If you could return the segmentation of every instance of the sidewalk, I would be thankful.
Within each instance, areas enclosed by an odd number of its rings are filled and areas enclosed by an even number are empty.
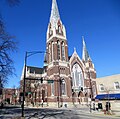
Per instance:
[[[100,111],[94,110],[96,111],[92,110],[91,111],[90,113],[90,109],[89,109],[85,111],[84,111],[80,109],[80,111],[83,111],[85,113],[97,115],[103,116],[116,117],[120,118],[120,111],[116,110],[112,110],[110,114],[105,114],[105,112],[104,111]]]
[[[112,117],[116,117],[120,118],[120,111],[118,110],[112,110],[111,114],[105,114],[104,111],[99,111],[95,110],[95,111],[91,109],[91,113],[90,111],[90,107],[84,105],[84,106],[75,107],[77,106],[67,107],[68,108],[64,107],[59,108],[57,107],[51,107],[47,106],[49,107],[45,107],[37,106],[39,107],[36,106],[32,107],[34,106],[30,106],[26,108],[46,108],[55,109],[62,110],[60,109],[65,110],[73,110],[77,112],[78,114],[80,112],[88,114],[95,115],[104,116],[102,117],[107,116]]]
[[[90,107],[89,107],[85,105],[83,107],[82,105],[78,107],[67,108],[65,109],[69,109],[76,110],[79,114],[79,111],[87,114],[97,115],[104,116],[115,117],[120,118],[120,110],[113,110],[112,109],[111,114],[105,114],[104,111],[92,110],[92,108],[90,113]]]

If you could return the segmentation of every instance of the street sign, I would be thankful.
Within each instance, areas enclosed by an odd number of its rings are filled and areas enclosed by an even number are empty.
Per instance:
[[[28,92],[28,94],[31,94],[31,92]]]
[[[47,80],[48,84],[50,84],[54,82],[54,80]]]
[[[13,97],[16,98],[18,96],[14,94]]]
[[[81,90],[79,89],[74,89],[75,92],[79,92]]]

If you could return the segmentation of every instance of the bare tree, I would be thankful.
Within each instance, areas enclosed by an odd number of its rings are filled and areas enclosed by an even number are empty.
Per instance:
[[[14,68],[13,61],[11,57],[11,52],[12,54],[15,50],[16,52],[17,46],[17,44],[15,40],[15,37],[12,36],[7,33],[5,27],[4,20],[2,19],[2,15],[0,15],[0,82],[3,88],[3,83],[4,85],[7,81],[8,77],[9,76],[13,74],[14,74]],[[10,6],[14,6],[19,4],[20,2],[20,0],[5,0],[8,4]]]
[[[7,33],[6,33],[4,28],[5,28],[3,23],[1,19],[0,21],[0,30],[1,28],[0,33],[0,81],[1,79],[3,84],[4,83],[8,80],[4,80],[10,75],[13,74],[14,69],[13,65],[13,61],[11,57],[10,57],[12,52],[13,52],[15,51],[17,47],[16,48],[16,43],[14,39],[15,38],[11,36]]]

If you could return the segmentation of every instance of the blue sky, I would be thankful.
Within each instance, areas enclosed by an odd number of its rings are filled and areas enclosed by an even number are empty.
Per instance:
[[[82,59],[82,36],[84,36],[88,51],[95,66],[97,73],[97,77],[101,77],[120,73],[120,16],[120,1],[118,0],[61,0],[57,0],[59,10],[61,19],[66,28],[67,33],[67,37],[69,49],[69,55],[73,54],[74,47],[76,47],[77,52]],[[51,0],[23,0],[19,6],[10,8],[3,2],[0,6],[0,11],[1,11],[6,24],[6,28],[8,32],[12,35],[16,36],[16,39],[19,43],[18,48],[18,52],[11,54],[15,62],[14,64],[16,71],[17,76],[10,77],[10,79],[6,87],[13,87],[13,85],[19,86],[20,78],[24,62],[25,51],[32,51],[36,50],[45,51],[46,47],[46,33],[51,11]],[[43,60],[44,54],[38,54],[28,58],[28,65],[43,67]]]

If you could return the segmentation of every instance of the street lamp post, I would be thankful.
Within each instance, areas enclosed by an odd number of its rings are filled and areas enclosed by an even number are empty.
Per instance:
[[[25,95],[25,85],[26,73],[27,59],[29,57],[35,54],[42,53],[47,53],[49,52],[39,51],[34,51],[30,52],[26,52],[25,54],[24,65],[24,72],[23,85],[23,93],[22,106],[22,115],[20,116],[24,117],[24,109]]]
[[[40,80],[38,84],[39,84],[39,107],[40,105]]]
[[[90,85],[90,93],[91,91],[90,98],[90,114],[91,112],[91,102],[93,98],[92,87],[91,79],[90,70],[88,72]]]
[[[57,82],[58,86],[58,109],[59,107],[59,81]]]
[[[25,54],[25,58],[24,62],[25,60],[24,64],[25,62],[24,66],[25,64],[24,68],[24,72],[23,85],[23,93],[22,106],[22,117],[24,117],[24,107],[25,95],[25,83],[26,73],[26,69],[27,57],[27,51]]]
[[[35,91],[35,104],[36,106],[36,102],[37,92],[37,85],[36,83],[34,87],[35,87],[34,93]]]
[[[48,96],[47,85],[46,87],[46,101],[48,107]]]
[[[61,85],[60,81],[61,83],[60,71],[60,67],[58,67],[59,77],[59,78],[57,82],[58,86],[58,108],[60,107],[60,103],[61,99],[60,101],[61,93]]]

